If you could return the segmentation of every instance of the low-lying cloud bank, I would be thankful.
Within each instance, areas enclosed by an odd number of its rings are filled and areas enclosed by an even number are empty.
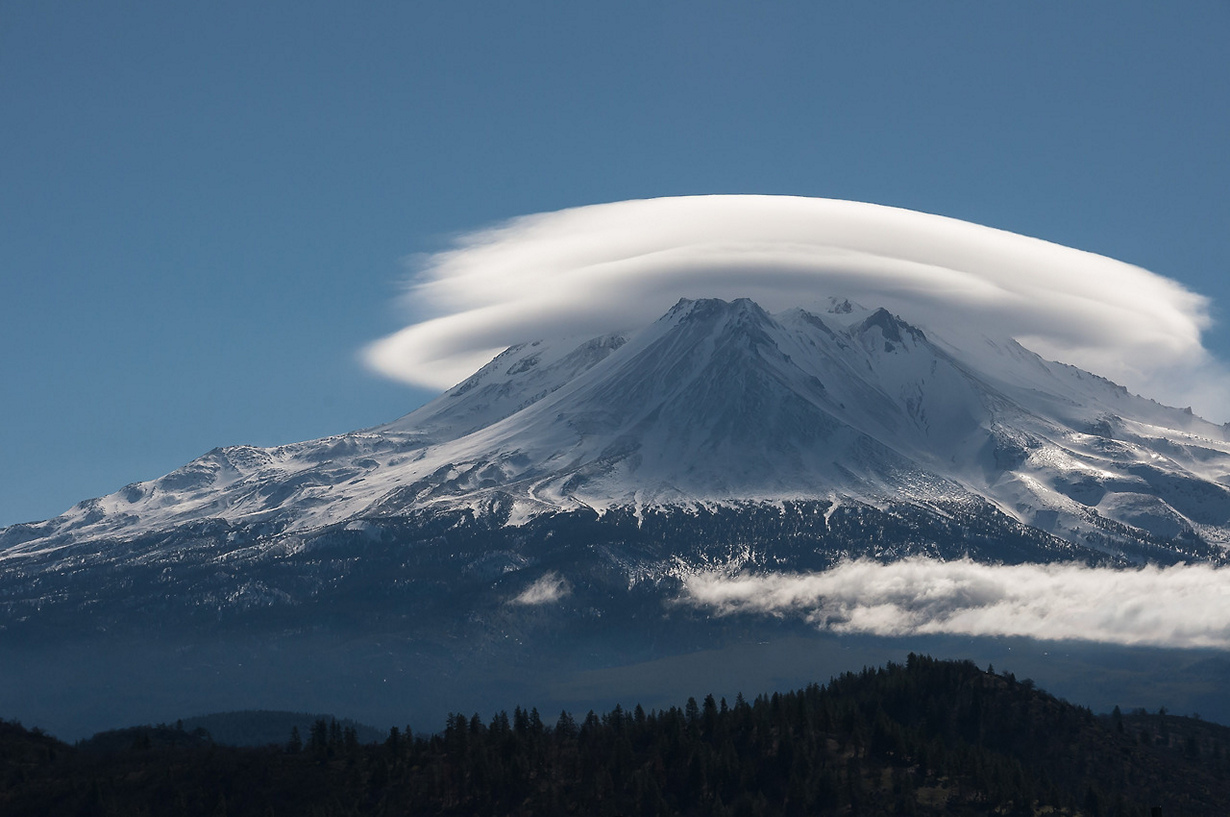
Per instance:
[[[700,574],[686,579],[682,602],[722,614],[749,613],[799,617],[834,632],[900,636],[922,634],[954,634],[978,636],[1021,636],[1050,640],[1082,640],[1127,645],[1230,648],[1230,568],[1195,565],[1118,570],[1070,564],[987,565],[966,560],[947,562],[911,557],[891,564],[852,560],[823,573],[750,575]]]
[[[405,299],[416,322],[365,350],[367,364],[392,378],[441,389],[460,381],[512,343],[633,329],[655,320],[681,297],[751,297],[771,312],[798,305],[821,305],[829,295],[885,307],[926,328],[962,327],[994,337],[1010,336],[1044,356],[1080,366],[1149,396],[1219,414],[1229,393],[1223,369],[1201,345],[1201,333],[1209,324],[1207,300],[1172,280],[1110,258],[958,220],[872,204],[786,196],[718,195],[626,201],[527,216],[460,237],[452,249],[422,258]]]

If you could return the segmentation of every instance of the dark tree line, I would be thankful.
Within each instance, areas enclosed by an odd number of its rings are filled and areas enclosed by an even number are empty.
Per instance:
[[[1019,814],[1148,815],[1154,805],[1168,814],[1221,814],[1230,799],[1229,729],[1176,716],[1116,713],[1103,719],[1033,688],[1033,684],[965,663],[910,656],[907,663],[843,675],[826,685],[729,701],[708,696],[660,712],[621,708],[576,719],[566,711],[552,720],[520,707],[490,717],[450,715],[442,732],[428,735],[394,727],[382,743],[361,744],[354,728],[320,718],[304,735],[296,728],[284,745],[245,749],[221,746],[169,726],[127,730],[73,748],[10,723],[0,728],[0,814],[372,815],[606,815]]]

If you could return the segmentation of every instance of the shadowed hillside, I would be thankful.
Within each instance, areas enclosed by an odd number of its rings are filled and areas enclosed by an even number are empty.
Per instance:
[[[974,665],[911,655],[906,664],[846,674],[828,684],[746,700],[689,699],[684,707],[646,713],[640,706],[576,718],[566,712],[547,721],[534,709],[498,713],[489,720],[453,714],[442,733],[431,735],[393,728],[383,743],[361,744],[354,729],[322,720],[278,746],[239,749],[197,739],[169,739],[156,728],[120,730],[73,747],[10,723],[0,728],[0,812],[7,814],[493,814],[732,814],[1020,814],[1147,815],[1157,806],[1166,814],[1222,814],[1230,798],[1230,729],[1191,718],[1139,712],[1098,717],[1016,679]]]

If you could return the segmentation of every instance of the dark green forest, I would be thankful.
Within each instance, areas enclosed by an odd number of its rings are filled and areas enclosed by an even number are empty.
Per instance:
[[[166,725],[116,730],[72,746],[12,722],[0,723],[0,814],[9,815],[686,815],[891,815],[988,814],[1151,815],[1225,814],[1230,803],[1230,729],[1189,717],[1139,711],[1099,716],[1036,689],[1032,683],[973,665],[911,655],[906,663],[849,673],[820,686],[729,701],[708,696],[659,712],[634,708],[545,718],[534,708],[481,716],[451,715],[440,733],[393,728],[381,742],[362,743],[354,726],[320,718],[304,734],[296,729],[276,746],[238,747],[215,743],[205,730]]]

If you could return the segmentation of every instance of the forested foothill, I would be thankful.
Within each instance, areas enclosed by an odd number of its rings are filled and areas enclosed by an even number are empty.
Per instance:
[[[238,748],[214,742],[205,730],[163,725],[106,732],[72,746],[13,722],[0,723],[0,814],[9,815],[671,815],[896,815],[983,814],[1152,815],[1225,814],[1230,800],[1230,728],[1188,717],[1138,711],[1098,716],[989,667],[911,655],[905,663],[851,673],[800,690],[729,701],[708,696],[662,711],[618,707],[604,714],[544,716],[531,707],[484,717],[453,714],[439,733],[393,727],[381,742],[363,743],[355,726],[321,718],[302,734],[297,727],[277,745]]]

